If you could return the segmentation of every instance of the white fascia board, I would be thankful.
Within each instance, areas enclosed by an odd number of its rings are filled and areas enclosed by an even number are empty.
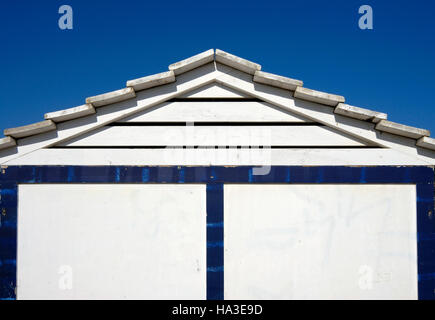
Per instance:
[[[167,165],[196,165],[200,166],[221,165],[249,165],[262,166],[281,165],[312,166],[316,165],[337,166],[364,166],[419,165],[424,166],[429,164],[425,161],[392,149],[255,149],[226,149],[222,148],[214,149],[127,149],[52,149],[48,148],[35,151],[20,158],[9,161],[4,165],[84,165],[88,166],[121,165],[141,166],[148,165],[156,166]]]

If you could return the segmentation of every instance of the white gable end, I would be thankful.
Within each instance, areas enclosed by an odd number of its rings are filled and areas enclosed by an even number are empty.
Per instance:
[[[161,151],[154,147],[202,147],[206,148],[233,147],[253,147],[264,146],[272,149],[266,159],[242,160],[246,150],[232,149],[226,151],[226,160],[215,160],[216,152],[201,151],[203,157],[189,163],[189,154],[196,154],[198,150],[184,149],[175,151],[179,156],[171,159],[171,164],[195,164],[253,165],[265,163],[287,165],[305,164],[324,165],[434,165],[435,153],[432,149],[432,140],[424,130],[410,132],[408,128],[395,127],[384,120],[386,115],[342,104],[345,98],[302,88],[302,82],[257,71],[260,65],[253,65],[253,70],[248,73],[238,70],[238,62],[229,66],[207,60],[205,64],[179,73],[175,76],[170,72],[133,81],[137,87],[147,87],[143,91],[122,90],[87,99],[88,104],[95,105],[93,114],[82,114],[81,118],[56,123],[55,130],[43,129],[31,136],[17,139],[17,146],[11,148],[8,140],[8,148],[0,151],[0,165],[41,164],[61,165],[74,163],[86,165],[125,164],[158,164]],[[167,134],[171,123],[178,134],[173,139]],[[84,151],[80,147],[93,156],[83,158]],[[125,148],[121,157],[119,147]],[[296,93],[289,87],[296,88]]]

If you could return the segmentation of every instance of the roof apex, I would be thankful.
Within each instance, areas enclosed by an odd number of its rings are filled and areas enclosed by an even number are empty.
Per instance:
[[[172,64],[168,67],[170,71],[173,71],[175,75],[178,75],[186,72],[203,65],[207,63],[212,62],[214,59],[214,51],[213,49],[209,49],[209,50],[180,61]]]
[[[221,50],[220,49],[216,49],[216,58],[215,56],[216,61],[234,68],[249,74],[254,75],[256,71],[260,71],[261,69],[261,65],[239,57]]]

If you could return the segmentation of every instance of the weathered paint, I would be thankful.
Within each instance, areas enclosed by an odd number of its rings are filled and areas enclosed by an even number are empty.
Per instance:
[[[206,300],[207,277],[206,260],[206,184],[72,184],[20,184],[18,188],[18,202],[17,281],[17,299],[56,299],[89,299]]]
[[[411,184],[230,184],[224,186],[225,270],[225,300],[298,299],[345,300],[364,299],[414,300],[418,298],[417,243],[416,222],[416,186]]]
[[[223,277],[224,267],[224,263],[223,259],[224,255],[224,236],[223,232],[224,228],[223,221],[223,184],[217,183],[219,184],[208,184],[207,187],[207,300],[223,300],[224,276]]]
[[[71,166],[67,167],[59,166],[10,166],[1,170],[0,177],[2,224],[0,228],[0,259],[2,263],[0,267],[1,280],[0,297],[4,299],[15,298],[16,275],[17,201],[17,185],[26,183],[182,183],[224,184],[231,183],[311,183],[358,184],[362,183],[379,184],[415,184],[417,192],[418,276],[418,291],[419,299],[435,299],[435,225],[433,221],[434,199],[434,170],[429,167],[326,167],[276,166],[272,167],[268,175],[260,176],[252,174],[254,167],[250,166],[230,167],[189,167],[185,166],[159,167],[130,167],[122,166],[112,167],[108,166],[92,167]],[[223,286],[220,291],[217,295],[223,296]],[[209,269],[215,271],[221,269],[217,264],[218,269]],[[223,253],[218,250],[216,254]]]

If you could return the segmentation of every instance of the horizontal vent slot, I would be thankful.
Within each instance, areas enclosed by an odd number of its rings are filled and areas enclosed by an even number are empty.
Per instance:
[[[170,102],[262,102],[262,100],[255,98],[245,98],[241,97],[241,98],[236,97],[230,98],[231,97],[225,98],[205,98],[201,97],[199,98],[174,98],[167,101]]]
[[[107,150],[114,149],[329,149],[327,150],[336,149],[381,149],[381,147],[375,146],[109,146],[111,147],[105,146],[55,146],[51,149],[109,149]]]
[[[108,124],[107,127],[121,126],[125,127],[144,126],[228,126],[232,127],[237,126],[255,126],[259,127],[270,126],[325,126],[322,124],[311,122],[270,122],[113,122],[115,123]]]

